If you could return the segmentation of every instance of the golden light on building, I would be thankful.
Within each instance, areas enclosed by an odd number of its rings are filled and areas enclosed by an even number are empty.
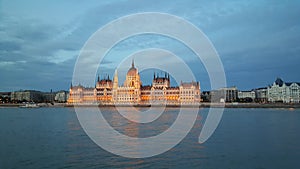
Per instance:
[[[163,76],[154,75],[151,86],[142,86],[139,73],[132,61],[132,65],[128,71],[126,77],[124,84],[119,86],[117,70],[112,81],[109,76],[100,79],[99,75],[96,83],[95,88],[87,88],[80,85],[76,86],[71,85],[70,90],[70,95],[68,101],[69,104],[91,103],[106,104],[149,104],[150,101],[164,101],[168,104],[196,104],[200,102],[200,82],[193,82],[185,83],[181,82],[180,86],[176,86],[174,87],[170,86],[170,77],[167,73]]]

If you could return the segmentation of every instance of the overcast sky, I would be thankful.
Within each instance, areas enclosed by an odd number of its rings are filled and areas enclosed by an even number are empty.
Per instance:
[[[205,33],[216,49],[224,65],[228,86],[236,85],[240,90],[246,90],[271,84],[278,77],[282,77],[286,81],[295,81],[300,82],[299,68],[300,62],[300,1],[296,0],[291,1],[285,0],[226,0],[222,1],[170,0],[149,1],[139,0],[114,0],[106,1],[92,0],[88,1],[76,0],[0,0],[0,91],[10,91],[24,89],[32,89],[46,91],[52,90],[68,89],[71,82],[75,63],[80,50],[91,35],[100,28],[109,22],[122,16],[139,12],[163,12],[179,16],[194,24]],[[209,79],[201,62],[191,59],[193,54],[180,43],[168,38],[151,35],[146,35],[131,38],[117,45],[105,58],[104,66],[100,68],[99,74],[103,76],[107,74],[113,75],[113,68],[124,58],[138,50],[150,48],[164,48],[177,54],[190,66],[201,85],[202,90],[210,89]],[[150,84],[154,71],[146,71],[141,73],[144,84]]]

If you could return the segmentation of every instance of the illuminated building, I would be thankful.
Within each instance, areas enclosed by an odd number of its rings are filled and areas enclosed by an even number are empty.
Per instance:
[[[98,78],[96,83],[95,88],[88,88],[81,86],[83,85],[73,86],[71,84],[70,91],[70,95],[68,101],[69,105],[70,104],[93,103],[105,105],[111,105],[115,104],[120,105],[140,105],[159,104],[177,105],[182,104],[187,105],[200,103],[200,82],[181,82],[180,86],[174,87],[170,85],[170,76],[166,73],[161,77],[158,75],[154,75],[151,86],[143,86],[140,77],[138,70],[132,61],[132,64],[126,75],[126,78],[123,85],[119,85],[117,69],[115,72],[114,77],[112,80],[108,76],[103,79]]]

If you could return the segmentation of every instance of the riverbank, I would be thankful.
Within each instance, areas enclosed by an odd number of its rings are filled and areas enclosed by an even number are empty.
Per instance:
[[[292,104],[276,103],[226,103],[225,106],[225,108],[300,108],[300,104]],[[212,108],[214,104],[210,103],[201,103],[200,107],[207,107],[207,108],[212,106]]]
[[[166,107],[175,107],[198,108],[220,107],[231,108],[300,108],[300,104],[294,104],[274,103],[227,103],[223,104],[215,103],[201,103],[198,105],[166,105]],[[50,107],[48,108],[55,107],[75,107],[73,106],[80,107],[133,107],[161,107],[165,105],[152,105],[148,104],[130,105],[122,104],[124,105],[116,105],[112,104],[108,105],[86,104],[80,104],[74,105],[63,103],[38,103],[40,104],[36,104],[40,107]],[[4,104],[0,104],[0,107],[20,107],[25,105],[22,103],[12,104],[14,103],[6,103]]]
[[[209,107],[220,108],[224,107],[227,108],[300,108],[300,104],[293,104],[273,103],[229,103],[222,104],[218,103],[201,103],[198,105],[166,105],[164,106],[166,107],[181,108],[179,107],[188,108],[211,108]],[[142,105],[98,105],[98,107],[161,107],[165,105],[151,105],[146,104],[144,104]],[[66,107],[75,107],[73,106],[80,107],[97,107],[97,105],[88,105],[84,104],[86,105],[66,105]]]
[[[39,107],[66,107],[66,103],[37,103],[36,105]],[[2,103],[0,104],[0,108],[3,107],[1,108],[10,107],[14,107],[16,108],[21,107],[26,105],[26,103]]]

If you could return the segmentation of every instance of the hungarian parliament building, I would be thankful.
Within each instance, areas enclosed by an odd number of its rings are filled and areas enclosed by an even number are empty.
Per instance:
[[[119,85],[117,69],[115,72],[114,77],[112,80],[108,77],[103,79],[98,78],[98,79],[94,88],[86,87],[81,85],[73,86],[71,85],[69,94],[68,104],[88,104],[111,105],[149,105],[154,104],[179,105],[195,105],[199,104],[201,100],[200,93],[200,82],[181,82],[179,86],[174,87],[170,85],[170,76],[166,72],[163,76],[155,75],[153,76],[152,85],[147,86],[143,86],[140,77],[138,70],[134,67],[134,61],[132,61],[132,67],[127,71],[126,79],[123,85]]]

